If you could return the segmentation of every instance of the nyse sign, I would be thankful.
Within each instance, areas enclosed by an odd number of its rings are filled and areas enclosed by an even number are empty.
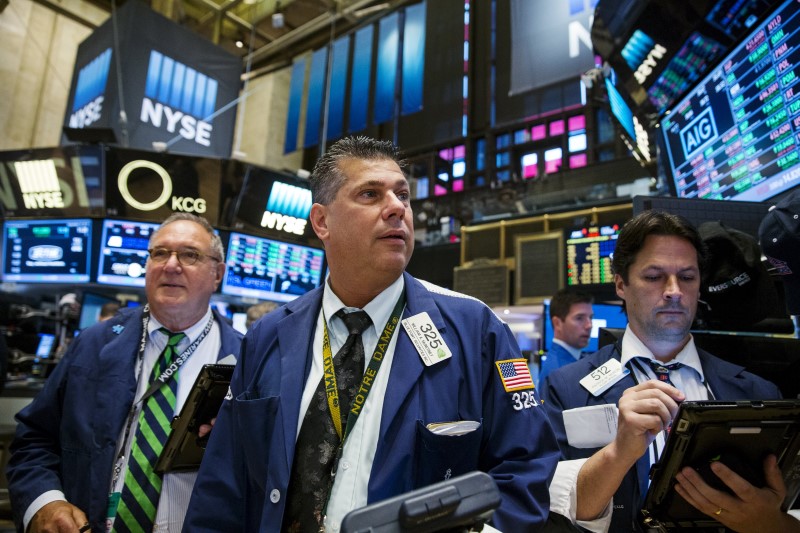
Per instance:
[[[20,209],[29,210],[65,209],[75,206],[88,208],[90,204],[79,157],[74,157],[70,159],[71,167],[63,158],[55,158],[40,160],[9,162],[0,163],[0,201],[6,211],[14,212]],[[58,169],[62,169],[74,177],[72,184],[58,175]],[[16,191],[19,191],[20,204]]]
[[[118,175],[117,182],[118,189],[123,199],[129,206],[142,211],[153,211],[170,202],[170,208],[174,211],[183,212],[206,213],[207,204],[206,199],[172,195],[173,189],[172,177],[161,165],[147,160],[135,160],[123,166]],[[160,193],[155,200],[147,201],[140,201],[129,189],[129,179],[133,172],[142,170],[151,171],[162,180]]]

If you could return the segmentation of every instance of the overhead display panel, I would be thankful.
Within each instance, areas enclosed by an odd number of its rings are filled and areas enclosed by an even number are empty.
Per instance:
[[[656,124],[659,115],[669,109],[728,53],[736,46],[779,4],[779,0],[701,0],[677,3],[670,0],[602,0],[598,3],[592,28],[592,43],[601,57],[611,65],[622,81],[621,86],[634,103],[634,112],[639,116],[652,116],[649,126]]]
[[[661,132],[676,195],[681,197],[754,201],[762,201],[800,184],[800,153],[797,148],[800,137],[800,87],[797,82],[800,71],[800,11],[796,0],[785,2],[767,19],[753,29],[749,36],[727,56],[661,121]]]

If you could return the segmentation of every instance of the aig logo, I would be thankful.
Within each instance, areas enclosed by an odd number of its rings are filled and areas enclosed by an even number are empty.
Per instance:
[[[683,129],[680,132],[680,138],[685,158],[689,159],[694,153],[703,148],[718,136],[716,125],[711,107],[706,107],[706,109],[702,112]]]
[[[170,206],[172,211],[206,213],[206,200],[202,198],[195,199],[190,197],[172,196],[173,186],[170,174],[161,166],[154,162],[143,160],[136,160],[125,165],[120,171],[118,177],[118,189],[125,202],[133,208],[143,211],[151,211],[161,207],[171,200]],[[161,180],[161,193],[156,199],[148,202],[143,202],[137,199],[131,192],[129,186],[129,179],[132,173],[140,169],[153,171]]]

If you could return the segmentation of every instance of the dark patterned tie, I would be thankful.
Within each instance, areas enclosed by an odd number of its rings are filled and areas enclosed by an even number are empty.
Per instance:
[[[646,360],[655,374],[657,379],[671,386],[675,387],[669,376],[671,371],[677,370],[686,365],[678,362],[665,365],[659,361],[647,358]]]
[[[128,467],[114,525],[114,532],[152,532],[162,484],[162,477],[153,470],[171,430],[170,424],[174,413],[178,380],[177,373],[169,382],[158,389],[147,399],[140,413],[138,425],[128,461]],[[168,335],[167,345],[154,366],[149,383],[153,383],[172,362],[175,357],[177,344],[185,337],[185,333],[173,333],[161,327],[160,331]]]
[[[333,423],[325,389],[325,379],[323,375],[312,398],[303,421],[297,441],[288,491],[287,502],[282,531],[295,533],[318,531],[323,524],[323,513],[329,494],[332,470],[340,442]],[[361,334],[372,322],[365,311],[346,313],[343,308],[334,315],[344,321],[349,333],[344,344],[333,359],[334,368],[340,404],[341,428],[345,430],[350,406],[364,373],[364,350]]]

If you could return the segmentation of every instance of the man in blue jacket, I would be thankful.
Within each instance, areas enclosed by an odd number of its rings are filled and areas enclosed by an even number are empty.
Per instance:
[[[168,433],[172,414],[165,407],[159,425],[144,421],[142,396],[165,398],[174,394],[174,412],[178,413],[203,365],[239,352],[241,336],[210,308],[209,300],[225,271],[223,245],[206,220],[190,214],[178,213],[168,218],[150,238],[145,281],[147,306],[122,310],[112,318],[84,330],[73,342],[34,401],[17,415],[18,427],[7,470],[11,500],[19,530],[30,532],[105,532],[107,524],[120,532],[141,529],[148,531],[180,531],[196,472],[156,474],[141,464],[137,438],[152,439],[160,432]],[[132,495],[137,467],[144,470],[155,491],[150,508]],[[150,379],[169,338],[174,338],[172,366],[164,366],[163,383]],[[138,461],[127,461],[132,454]]]
[[[578,460],[561,463],[553,487],[572,487],[573,493],[561,503],[554,501],[551,509],[594,531],[606,530],[621,532],[640,531],[639,508],[647,487],[649,468],[663,448],[665,432],[683,400],[715,400],[772,399],[781,397],[777,386],[695,347],[690,331],[697,305],[705,251],[697,230],[681,217],[648,210],[629,221],[619,234],[612,263],[617,294],[623,301],[630,322],[621,340],[587,357],[553,372],[542,385],[544,401],[565,460]],[[677,475],[677,493],[703,512],[735,531],[797,531],[800,524],[779,509],[786,491],[774,456],[764,462],[767,487],[754,487],[718,461],[711,469],[734,492],[730,494],[709,487],[692,468],[686,468]],[[618,405],[617,431],[607,421]],[[571,479],[563,473],[569,471],[576,476]]]
[[[502,502],[491,520],[503,531],[535,531],[545,523],[549,500],[547,487],[560,454],[531,379],[528,366],[507,326],[480,301],[418,280],[403,272],[413,251],[414,238],[409,185],[393,144],[362,137],[349,137],[336,142],[317,163],[313,173],[311,223],[325,247],[330,275],[323,286],[266,315],[247,333],[227,401],[220,410],[190,504],[184,531],[252,532],[263,531],[336,531],[349,510],[475,470],[487,472],[498,484]],[[361,336],[365,356],[359,364],[352,407],[333,401],[348,393],[342,383],[351,372],[336,369],[339,348],[354,334],[342,322],[351,315],[361,316],[368,325]],[[318,420],[309,432],[333,434],[335,441],[306,447],[306,431],[312,418]]]
[[[582,350],[589,344],[591,337],[593,313],[593,297],[588,293],[566,289],[561,289],[553,297],[550,302],[550,318],[553,331],[553,336],[551,348],[542,358],[539,380],[540,384],[554,370],[580,359]]]

